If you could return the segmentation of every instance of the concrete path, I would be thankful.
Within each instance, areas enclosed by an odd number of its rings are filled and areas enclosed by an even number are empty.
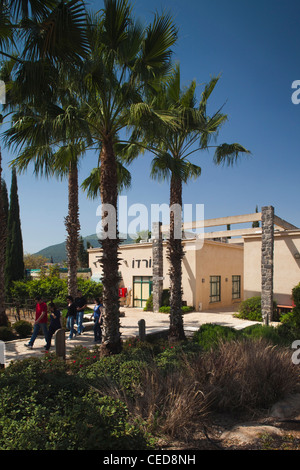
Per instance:
[[[169,314],[146,312],[138,308],[121,308],[120,310],[125,313],[125,316],[120,318],[121,332],[123,339],[138,336],[139,332],[138,321],[144,318],[146,326],[146,333],[150,333],[164,330],[169,328]],[[193,312],[184,315],[184,327],[186,332],[192,332],[198,330],[201,325],[207,323],[212,323],[234,328],[241,329],[253,324],[258,323],[245,320],[238,319],[233,316],[234,310],[225,309],[221,311],[213,310],[205,312]],[[34,344],[33,349],[29,349],[24,345],[29,342],[29,338],[20,340],[10,341],[5,344],[5,364],[7,365],[12,361],[23,359],[30,357],[39,357],[45,354],[44,349],[45,341],[42,336],[38,336]],[[89,330],[71,340],[66,340],[66,351],[67,355],[74,346],[81,345],[90,349],[94,348],[94,338],[93,329]],[[52,346],[49,352],[55,352],[54,339],[52,339]],[[66,339],[68,336],[68,332],[66,332]]]

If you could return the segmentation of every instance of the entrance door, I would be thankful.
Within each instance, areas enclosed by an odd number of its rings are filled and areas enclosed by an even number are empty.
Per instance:
[[[146,303],[152,292],[152,277],[148,276],[134,276],[133,281],[133,303],[134,307],[138,307],[143,308],[146,306]]]

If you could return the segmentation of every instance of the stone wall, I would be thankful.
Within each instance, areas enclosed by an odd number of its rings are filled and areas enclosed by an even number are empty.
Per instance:
[[[261,269],[261,303],[263,323],[267,324],[272,321],[273,311],[273,264],[274,252],[274,208],[271,206],[262,207],[262,214],[261,218],[262,228]]]
[[[161,222],[154,222],[152,225],[152,262],[153,284],[153,311],[158,312],[160,307],[163,288],[163,248],[161,228]]]

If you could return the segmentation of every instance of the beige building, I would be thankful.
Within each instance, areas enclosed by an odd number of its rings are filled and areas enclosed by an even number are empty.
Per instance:
[[[290,306],[292,302],[291,296],[292,292],[292,288],[299,284],[300,280],[300,230],[278,230],[274,232],[274,264],[273,293],[274,299],[278,304]],[[244,237],[244,263],[246,268],[244,271],[244,297],[247,298],[261,294],[261,273],[260,269],[261,257],[261,249],[262,241],[261,234],[253,234]]]
[[[186,305],[194,307],[196,311],[206,310],[211,308],[228,306],[238,302],[242,299],[243,287],[243,246],[217,241],[205,240],[199,244],[192,239],[183,241],[183,248],[185,253],[182,265],[182,278],[183,300]],[[120,274],[121,278],[120,287],[126,288],[128,294],[127,301],[131,307],[145,307],[146,302],[153,290],[153,254],[151,241],[137,244],[124,245],[120,246]],[[101,280],[100,249],[89,249],[89,265],[92,271],[92,279]],[[168,273],[169,265],[167,258],[167,243],[163,241],[163,266],[162,285],[163,289],[169,289],[170,282]]]
[[[236,308],[240,301],[255,295],[262,295],[262,301],[267,298],[267,305],[273,298],[280,304],[291,305],[291,289],[300,282],[300,230],[275,215],[273,206],[262,208],[262,212],[187,223],[182,225],[183,232],[200,229],[200,235],[194,234],[194,238],[183,240],[184,256],[182,266],[182,278],[183,300],[186,305],[193,306],[196,311],[201,311],[232,306]],[[142,243],[120,246],[120,288],[126,288],[127,298],[121,298],[121,303],[136,307],[144,307],[153,289],[153,267],[155,263],[153,245],[150,240]],[[101,280],[102,273],[100,263],[101,249],[89,249],[89,264],[92,274],[92,279]],[[167,250],[166,242],[162,242],[162,264],[160,282],[163,289],[169,289]],[[162,226],[161,230],[163,234],[168,231],[168,226]],[[218,227],[218,231],[206,231],[213,227]],[[237,230],[231,227],[238,223]],[[125,296],[122,290],[119,296]],[[260,226],[253,227],[253,222]],[[245,223],[251,226],[245,227]],[[224,225],[224,230],[220,229]]]

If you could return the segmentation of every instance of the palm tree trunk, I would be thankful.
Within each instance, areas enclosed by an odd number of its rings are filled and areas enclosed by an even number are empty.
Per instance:
[[[6,236],[6,228],[7,224],[2,197],[1,183],[2,173],[2,156],[0,150],[0,326],[8,326],[8,318],[6,314],[5,307],[5,258]]]
[[[118,193],[117,166],[114,152],[112,139],[108,137],[103,142],[100,158],[101,165],[100,186],[101,201],[103,210],[102,215],[102,231],[103,231],[101,243],[102,249],[101,263],[103,272],[102,280],[103,286],[104,328],[103,341],[101,345],[101,355],[118,354],[122,349],[120,329],[119,300],[118,294],[119,276],[119,263],[118,254],[119,240],[117,226],[117,201]],[[108,214],[109,208],[103,205],[109,205],[114,217],[109,223]]]
[[[78,191],[78,170],[76,162],[71,162],[69,168],[68,195],[69,200],[68,203],[68,215],[65,219],[65,223],[67,232],[66,249],[67,253],[68,273],[68,294],[74,298],[77,294],[77,274],[78,252],[79,235],[80,229],[79,214]]]
[[[173,341],[181,340],[185,339],[182,312],[182,259],[184,255],[182,245],[182,240],[178,236],[178,228],[180,223],[180,231],[181,229],[182,188],[182,183],[180,179],[173,175],[172,174],[170,188],[170,236],[168,242],[168,252],[167,256],[169,260],[170,264],[169,274],[170,278],[170,326],[169,339]],[[171,210],[175,205],[180,208],[180,220],[179,218],[179,214]]]

